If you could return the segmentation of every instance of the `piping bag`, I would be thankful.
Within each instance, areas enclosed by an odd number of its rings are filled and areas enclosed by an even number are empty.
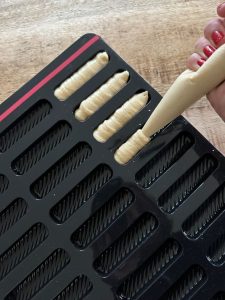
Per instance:
[[[114,156],[116,161],[121,164],[125,164],[135,156],[146,144],[150,142],[152,136],[180,115],[190,106],[225,80],[225,45],[220,46],[197,71],[187,70],[182,73],[175,81],[166,93],[145,124],[142,129],[140,129],[136,132],[116,151]]]

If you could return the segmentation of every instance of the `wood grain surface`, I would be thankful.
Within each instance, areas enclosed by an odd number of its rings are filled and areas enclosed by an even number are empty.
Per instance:
[[[80,36],[88,32],[93,32],[102,36],[110,46],[114,49],[156,89],[163,95],[174,80],[186,67],[186,59],[192,52],[196,39],[202,35],[203,29],[207,21],[216,16],[216,6],[220,0],[133,0],[129,1],[119,0],[23,0],[0,0],[0,102],[8,97],[56,57]],[[204,97],[197,103],[186,111],[184,115],[197,129],[225,155],[225,124],[216,114]]]

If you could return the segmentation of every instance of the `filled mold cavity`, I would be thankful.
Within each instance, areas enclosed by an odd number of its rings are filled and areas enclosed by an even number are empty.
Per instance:
[[[98,126],[98,128],[94,131],[93,135],[96,140],[102,143],[104,143],[105,142],[121,129],[127,123],[139,113],[147,104],[149,100],[149,94],[147,91],[143,91],[137,93],[128,100],[119,108],[106,120]]]
[[[90,60],[79,69],[71,76],[68,78],[63,82],[61,84],[54,92],[55,97],[59,100],[61,101],[65,101],[66,100],[74,93],[79,89],[87,82],[92,78],[104,68],[106,67],[109,62],[109,55],[105,52],[99,52],[95,57]]]
[[[119,92],[125,87],[129,80],[129,76],[130,76],[128,71],[121,71],[123,72],[118,72],[114,74],[114,75],[93,93],[87,98],[81,102],[80,106],[76,109],[74,114],[76,119],[80,121],[85,121],[97,111],[105,104],[110,100]]]

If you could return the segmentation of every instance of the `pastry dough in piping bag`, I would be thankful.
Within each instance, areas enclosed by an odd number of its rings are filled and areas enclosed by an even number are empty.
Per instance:
[[[135,134],[115,152],[115,159],[118,163],[123,164],[127,163],[130,160],[142,149],[144,141],[146,145],[150,140],[151,136],[157,132],[180,115],[187,108],[209,92],[218,85],[225,80],[225,45],[223,45],[196,71],[186,70],[180,75],[169,89],[156,108],[142,129],[141,128],[142,143],[137,143],[141,136]],[[131,138],[132,143],[129,142]],[[131,145],[137,145],[134,147]]]

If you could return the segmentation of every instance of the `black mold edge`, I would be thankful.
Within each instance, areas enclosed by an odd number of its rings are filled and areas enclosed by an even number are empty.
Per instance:
[[[194,143],[194,138],[190,134],[186,132],[182,132],[177,136],[161,151],[148,162],[142,169],[137,172],[135,177],[138,184],[144,188],[148,188],[158,179],[177,161],[189,150]]]
[[[198,236],[206,231],[209,227],[225,210],[225,183],[223,183],[203,204],[199,206],[197,210],[185,220],[182,226],[183,233],[188,236],[188,237],[193,239],[198,237]]]
[[[89,279],[85,276],[84,275],[80,275],[73,280],[59,295],[54,298],[54,300],[68,300],[66,299],[80,300],[84,299],[92,290],[93,289],[93,285]]]
[[[77,247],[83,249],[90,245],[94,241],[102,234],[115,222],[119,219],[126,210],[128,210],[135,200],[135,196],[130,190],[126,188],[122,188],[116,193],[101,207],[88,219],[72,234],[71,239],[72,243]]]
[[[181,247],[177,241],[170,239],[165,242],[162,246],[135,271],[126,278],[119,287],[117,291],[117,295],[119,299],[130,300],[134,300],[139,299],[140,294],[147,291],[155,280],[160,277],[160,276],[165,270],[169,269],[172,264],[178,259],[182,251]]]

